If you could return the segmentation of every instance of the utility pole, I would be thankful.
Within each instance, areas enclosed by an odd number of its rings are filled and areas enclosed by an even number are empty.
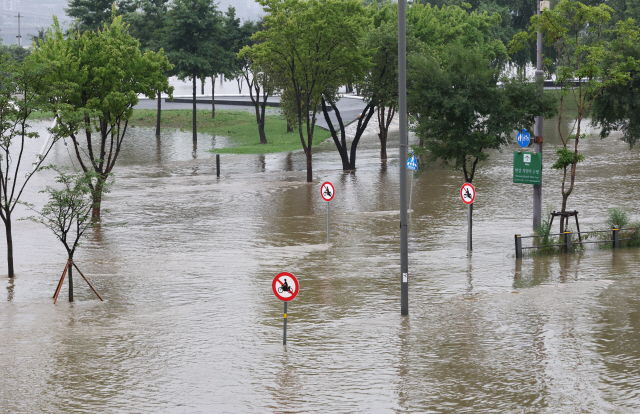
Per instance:
[[[18,35],[16,36],[18,39],[18,46],[21,47],[21,37],[22,37],[20,33],[20,23],[21,15],[19,11],[18,16],[14,16],[18,18]]]
[[[400,181],[400,215],[401,251],[401,315],[405,316],[408,315],[408,228],[407,205],[407,175],[406,171],[408,142],[407,102],[406,91],[406,0],[398,0],[398,37],[399,91],[399,126],[400,138],[399,159]]]
[[[542,211],[542,181],[540,185],[533,185],[533,229],[535,230],[541,225]],[[537,116],[535,120],[534,131],[534,153],[540,153],[542,158],[543,128],[543,116]],[[540,80],[544,75],[542,68],[542,55],[543,49],[542,38],[542,34],[539,30],[537,33],[537,62],[535,75],[536,81]],[[538,16],[541,16],[543,7],[548,8],[549,1],[537,1],[537,12]],[[540,94],[544,93],[544,88],[542,84],[541,87]]]

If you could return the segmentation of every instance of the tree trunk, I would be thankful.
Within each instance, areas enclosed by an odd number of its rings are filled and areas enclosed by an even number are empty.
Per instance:
[[[193,113],[192,116],[192,124],[193,142],[194,146],[197,145],[197,137],[196,114],[196,81],[197,77],[195,73],[194,72],[192,79],[192,99],[193,97],[192,108]]]
[[[205,91],[205,87],[206,77],[203,77],[201,80],[201,95],[204,95]]]
[[[387,130],[381,130],[379,134],[380,141],[381,145],[380,154],[381,161],[386,162],[388,158],[386,149],[387,137]]]
[[[69,302],[73,302],[73,288],[72,269],[73,265],[69,265],[68,269],[68,273],[69,293]]]
[[[306,156],[307,172],[307,182],[311,183],[313,181],[312,170],[312,154],[310,146],[305,152]]]
[[[93,208],[92,209],[92,221],[99,221],[100,219],[101,202],[103,189],[102,177],[99,177],[94,186],[92,193]]]
[[[212,118],[215,118],[215,76],[212,76],[211,79],[212,85],[211,89],[212,95]]]
[[[267,141],[265,131],[265,115],[266,101],[261,104],[261,112],[259,118],[258,127],[260,139],[260,143],[263,144],[267,144]]]
[[[157,100],[158,98],[157,107],[157,116],[156,129],[155,134],[156,132],[156,137],[160,137],[161,117],[161,92],[159,89],[157,92]]]
[[[6,221],[4,221],[5,227],[6,238],[7,246],[7,253],[8,275],[9,278],[14,278],[13,248],[12,233],[10,212],[6,212]]]
[[[294,132],[293,128],[288,120],[287,121],[287,131],[285,132],[290,133]]]

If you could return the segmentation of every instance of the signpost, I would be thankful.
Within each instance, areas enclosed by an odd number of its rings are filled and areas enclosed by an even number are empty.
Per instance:
[[[514,151],[513,156],[513,183],[531,184],[536,185],[541,185],[542,167],[542,157],[540,153],[530,152]]]
[[[327,246],[329,245],[330,223],[330,201],[334,198],[335,194],[335,190],[333,185],[329,182],[324,182],[321,186],[321,195],[324,201],[327,201]]]
[[[517,137],[517,141],[520,146],[524,148],[529,146],[531,141],[529,132],[525,129],[523,128],[522,130],[518,132]]]
[[[418,171],[418,168],[417,160],[414,154],[407,162],[407,169],[414,171]],[[409,211],[411,211],[412,192],[413,188],[413,173],[411,173],[411,185],[409,203]]]
[[[475,199],[476,194],[474,186],[470,183],[465,183],[461,188],[461,198],[464,203],[468,205],[468,228],[467,247],[468,251],[472,251],[472,219],[473,203]]]
[[[299,284],[297,278],[292,274],[288,272],[281,272],[272,280],[272,291],[276,297],[284,302],[284,313],[283,336],[283,345],[286,345],[287,308],[287,303],[295,298],[299,291]]]

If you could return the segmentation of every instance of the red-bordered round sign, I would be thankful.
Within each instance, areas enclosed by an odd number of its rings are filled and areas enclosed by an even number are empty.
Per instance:
[[[324,201],[331,201],[334,197],[335,193],[334,186],[329,182],[324,182],[321,187],[321,195]]]
[[[475,195],[476,195],[475,189],[472,184],[468,183],[465,183],[461,188],[461,197],[463,202],[468,205],[473,203],[475,199]]]
[[[273,292],[277,298],[283,301],[289,301],[294,299],[297,295],[299,290],[299,286],[297,278],[292,274],[288,272],[281,272],[274,278],[272,284],[272,288]]]

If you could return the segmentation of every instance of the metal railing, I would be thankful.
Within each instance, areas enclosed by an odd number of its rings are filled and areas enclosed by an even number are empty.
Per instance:
[[[612,243],[612,249],[620,248],[620,241],[637,240],[639,237],[634,237],[620,238],[620,232],[622,231],[639,230],[636,228],[622,228],[620,229],[616,229],[597,231],[586,231],[573,233],[569,231],[562,233],[556,233],[544,235],[540,235],[522,236],[518,234],[515,235],[515,246],[516,258],[522,258],[523,254],[523,250],[532,249],[541,249],[555,247],[564,247],[564,253],[571,253],[573,244],[582,245],[592,243]],[[549,237],[552,236],[564,236],[564,241],[561,243],[527,246],[522,247],[522,239],[532,239]],[[582,240],[573,243],[572,234],[577,234],[581,238],[582,235],[595,234],[598,233],[612,233],[612,239],[608,240],[596,240],[590,241]]]

